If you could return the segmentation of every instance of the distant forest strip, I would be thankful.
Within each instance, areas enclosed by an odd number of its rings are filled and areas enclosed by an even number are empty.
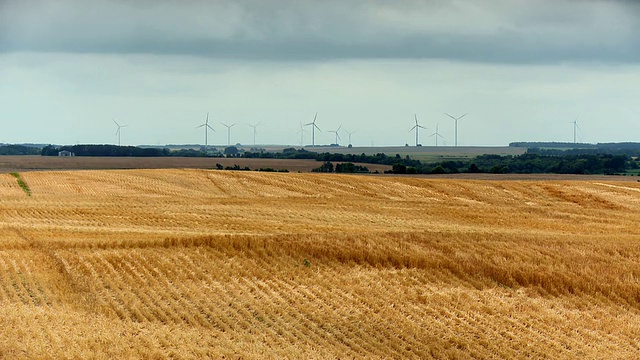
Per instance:
[[[41,149],[37,147],[21,145],[4,145],[0,147],[0,155],[41,155]]]
[[[594,155],[598,154],[625,155],[636,157],[640,156],[640,143],[634,142],[610,143],[599,143],[595,144],[579,143],[557,142],[513,142],[508,145],[511,147],[524,147],[528,148],[527,153],[532,153],[544,155]]]
[[[313,159],[324,163],[314,171],[325,172],[369,172],[365,167],[354,166],[353,163],[363,163],[393,166],[387,173],[402,174],[442,174],[465,173],[509,173],[532,174],[544,173],[567,174],[633,174],[640,169],[640,163],[636,154],[640,154],[640,143],[606,144],[597,144],[590,148],[562,148],[569,143],[527,143],[534,145],[563,145],[550,149],[537,147],[529,149],[526,154],[514,156],[481,155],[471,159],[459,160],[447,160],[430,163],[424,163],[408,156],[402,157],[398,154],[391,156],[381,153],[373,155],[360,154],[320,153],[308,151],[304,149],[287,148],[280,152],[269,152],[262,150],[240,151],[234,146],[226,147],[223,152],[213,148],[208,152],[193,149],[171,150],[164,148],[143,148],[131,146],[100,145],[46,146],[41,149],[34,147],[18,145],[10,145],[0,146],[0,155],[29,155],[40,154],[44,156],[58,156],[59,152],[65,150],[73,152],[75,156],[99,156],[160,157],[167,156],[244,158],[265,159]]]
[[[461,161],[445,161],[427,164],[416,167],[405,166],[401,164],[395,164],[390,172],[395,173],[440,174],[463,173],[498,173],[505,174],[509,173],[524,174],[543,174],[547,173],[558,174],[623,174],[632,173],[640,168],[638,160],[626,155],[611,155],[607,154],[585,155],[543,155],[527,153],[522,155],[515,156],[481,155],[469,160]]]
[[[100,145],[84,145],[62,146],[60,147],[49,145],[42,148],[40,152],[41,156],[58,156],[60,151],[68,151],[74,154],[74,156],[91,156],[114,157],[154,157],[171,156],[171,151],[163,148],[143,148],[132,146]]]

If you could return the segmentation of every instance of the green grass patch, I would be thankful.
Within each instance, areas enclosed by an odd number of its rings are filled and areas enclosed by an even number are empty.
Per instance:
[[[28,196],[31,196],[31,191],[28,185],[24,180],[19,173],[15,172],[11,173],[10,174],[17,179],[17,183]]]

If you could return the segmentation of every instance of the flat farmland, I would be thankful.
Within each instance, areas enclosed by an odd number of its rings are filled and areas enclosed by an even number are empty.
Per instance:
[[[525,153],[528,148],[520,147],[510,147],[506,146],[500,147],[468,147],[462,146],[458,147],[448,146],[397,146],[393,147],[305,147],[305,150],[316,152],[328,152],[335,153],[359,155],[363,153],[367,155],[374,155],[382,152],[388,156],[394,156],[398,154],[403,157],[407,156],[425,162],[435,162],[447,160],[467,160],[477,156],[486,154],[506,156],[507,155],[521,155]]]
[[[636,358],[640,348],[640,182],[609,179],[507,181],[314,174],[238,172],[189,169],[20,172],[20,179],[30,188],[30,197],[11,174],[0,174],[0,358],[550,358]]]
[[[65,157],[33,156],[0,156],[0,172],[11,172],[45,170],[81,170],[122,169],[163,169],[180,168],[213,169],[219,163],[224,166],[231,166],[238,165],[243,168],[249,166],[253,171],[262,168],[272,168],[276,170],[286,169],[292,172],[309,172],[323,163],[313,160],[263,159],[239,158],[207,158],[185,157]],[[391,166],[370,164],[358,164],[368,167],[372,172],[376,170],[381,173],[392,168]]]

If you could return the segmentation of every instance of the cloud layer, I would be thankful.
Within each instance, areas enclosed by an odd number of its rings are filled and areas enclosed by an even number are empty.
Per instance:
[[[509,63],[605,62],[624,63],[637,63],[640,59],[640,4],[632,1],[578,0],[554,1],[497,0],[480,2],[467,0],[403,1],[287,1],[283,0],[261,1],[133,1],[129,0],[99,1],[61,0],[57,1],[31,0],[3,0],[0,4],[0,52],[42,52],[120,54],[179,55],[224,59],[237,59],[255,61],[320,61],[338,59],[442,59],[470,62]]]

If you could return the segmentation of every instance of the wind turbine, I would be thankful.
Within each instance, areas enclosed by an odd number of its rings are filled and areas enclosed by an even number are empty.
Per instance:
[[[220,123],[223,125],[226,127],[227,127],[228,131],[228,146],[230,146],[230,129],[237,124],[235,124],[235,123],[231,125],[228,125],[224,123]]]
[[[321,131],[319,127],[316,125],[317,113],[316,111],[313,122],[308,123],[303,126],[311,126],[312,130],[312,146],[315,146],[315,129],[317,129],[320,131]]]
[[[116,124],[117,128],[115,135],[118,137],[118,146],[121,146],[121,128],[129,126],[127,125],[121,125],[118,123],[113,119],[112,119],[115,124]]]
[[[442,138],[444,140],[443,136],[439,134],[438,125],[437,123],[436,128],[436,132],[430,135],[430,137],[435,136],[435,145],[437,148],[438,144],[438,137]]]
[[[299,134],[300,134],[300,145],[303,146],[304,142],[304,132],[307,132],[304,129],[302,122],[300,122],[300,130],[296,133]]]
[[[256,144],[256,139],[257,127],[262,123],[260,122],[259,122],[254,125],[249,124],[249,126],[253,128],[253,141],[254,147]]]
[[[416,146],[420,145],[419,144],[419,129],[426,129],[426,127],[424,127],[418,124],[417,116],[418,115],[414,114],[415,124],[415,126],[411,128],[409,132],[415,130],[416,134]]]
[[[328,132],[335,133],[335,144],[339,145],[338,141],[341,140],[341,139],[339,135],[339,130],[341,129],[341,125],[334,131],[330,131]]]
[[[458,120],[462,119],[463,117],[467,115],[467,113],[464,114],[464,115],[457,117],[457,118],[447,113],[444,114],[451,118],[455,121],[455,145],[457,148],[458,144]]]
[[[575,145],[577,142],[577,130],[579,130],[579,125],[578,127],[577,121],[578,117],[576,117],[576,119],[572,122],[573,126],[573,141]]]
[[[349,141],[349,145],[352,145],[351,139],[351,135],[355,133],[357,131],[352,131],[350,132],[346,130],[345,131],[348,135]]]
[[[214,130],[208,123],[209,112],[207,112],[206,120],[205,123],[201,124],[195,128],[199,128],[204,127],[205,133],[205,154],[207,153],[208,147],[208,130],[211,130],[215,132],[215,128]]]

